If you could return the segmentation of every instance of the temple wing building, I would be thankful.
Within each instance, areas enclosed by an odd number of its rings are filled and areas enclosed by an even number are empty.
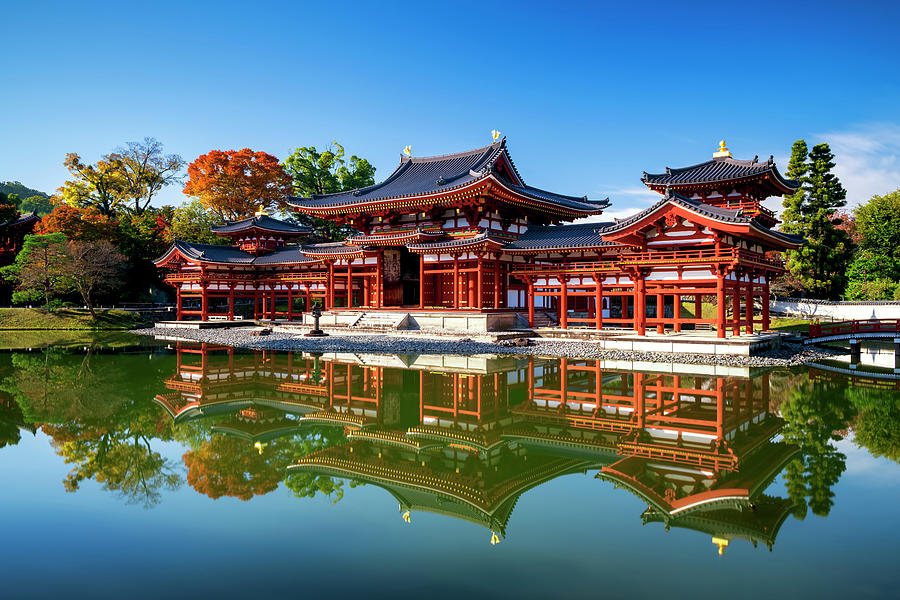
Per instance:
[[[421,158],[406,156],[385,180],[369,187],[290,200],[291,207],[306,216],[326,219],[355,232],[341,241],[302,244],[307,229],[262,215],[216,228],[216,233],[232,238],[232,247],[204,246],[177,241],[155,264],[173,271],[166,279],[178,290],[178,319],[236,318],[301,319],[315,301],[321,304],[330,325],[366,324],[365,314],[407,313],[421,329],[450,327],[486,331],[514,328],[517,322],[532,327],[630,329],[643,336],[650,327],[659,333],[714,327],[719,337],[769,329],[769,285],[784,269],[779,253],[799,246],[803,239],[774,230],[776,216],[761,203],[770,196],[793,193],[798,183],[782,178],[772,160],[734,160],[723,144],[709,162],[652,175],[645,173],[642,182],[661,194],[659,202],[629,218],[610,222],[596,221],[610,202],[560,194],[527,185],[510,157],[505,138],[490,145],[463,153]],[[703,305],[714,299],[716,315],[704,314]]]

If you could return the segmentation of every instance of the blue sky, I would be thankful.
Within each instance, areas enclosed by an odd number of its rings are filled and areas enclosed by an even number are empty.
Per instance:
[[[837,153],[838,169],[853,203],[900,187],[900,5],[887,2],[740,2],[690,3],[596,2],[592,3],[530,2],[231,3],[217,2],[5,3],[0,69],[6,88],[0,99],[0,180],[16,180],[50,193],[66,179],[63,156],[72,150],[91,162],[125,142],[152,135],[189,161],[210,149],[255,148],[283,158],[299,145],[325,146],[333,138],[374,163],[381,178],[393,169],[405,144],[418,156],[459,151],[490,143],[490,130],[501,129],[527,183],[564,193],[612,198],[608,215],[623,216],[653,200],[640,184],[640,174],[707,160],[722,137],[738,159],[774,154],[783,170],[793,140],[830,141]],[[161,199],[169,204],[184,201],[180,189],[168,188]]]

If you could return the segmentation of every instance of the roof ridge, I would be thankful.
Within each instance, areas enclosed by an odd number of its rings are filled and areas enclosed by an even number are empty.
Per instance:
[[[501,149],[505,144],[505,136],[502,140],[482,147],[466,151],[441,155],[437,155],[422,157],[407,157],[401,156],[401,164],[410,163],[416,163],[435,162],[483,153],[490,149]]]

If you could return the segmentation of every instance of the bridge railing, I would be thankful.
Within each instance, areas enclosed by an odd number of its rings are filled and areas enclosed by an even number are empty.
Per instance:
[[[837,322],[825,324],[813,323],[809,324],[809,338],[814,338],[845,335],[873,333],[887,333],[900,332],[900,319],[868,319],[866,320],[857,320]]]

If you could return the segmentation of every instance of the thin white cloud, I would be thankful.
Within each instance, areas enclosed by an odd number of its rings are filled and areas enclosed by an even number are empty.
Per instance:
[[[816,135],[815,139],[823,139],[828,142],[835,155],[835,173],[839,178],[847,191],[847,203],[849,207],[864,203],[874,195],[882,195],[900,188],[900,125],[891,123],[871,123],[857,126],[844,131],[834,131]],[[809,140],[811,146],[817,142]]]
[[[591,198],[602,198],[609,197],[612,205],[600,215],[588,217],[576,221],[576,223],[608,222],[629,217],[643,209],[649,207],[660,199],[660,194],[645,187],[631,187],[599,191],[591,194]]]

